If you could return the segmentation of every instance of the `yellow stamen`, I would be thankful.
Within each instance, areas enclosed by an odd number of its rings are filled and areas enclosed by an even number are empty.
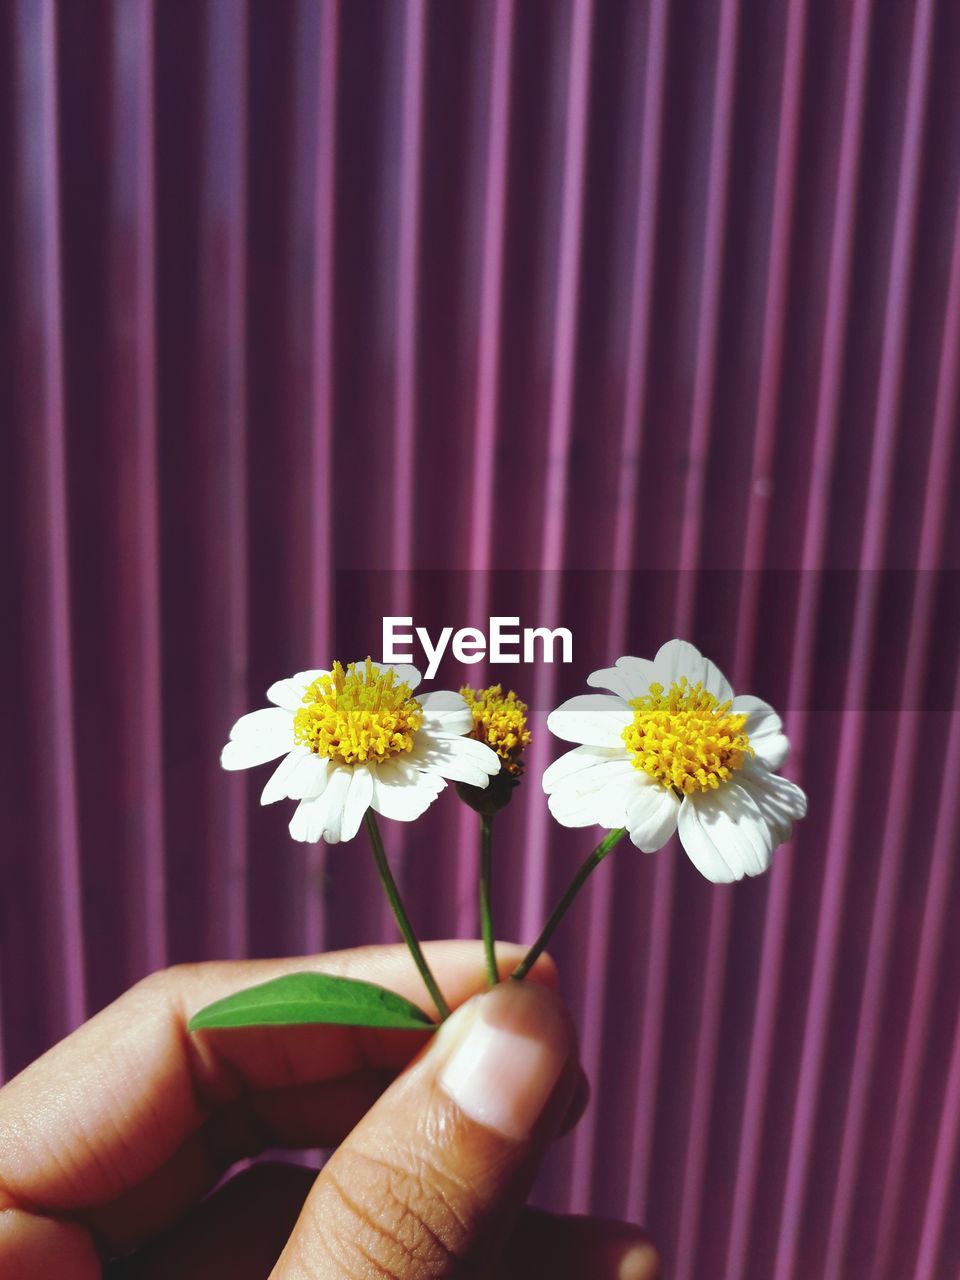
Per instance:
[[[700,684],[690,685],[684,676],[665,691],[661,684],[652,684],[647,695],[633,699],[634,720],[624,730],[622,736],[635,768],[648,774],[681,796],[716,788],[731,777],[754,752],[743,729],[747,719],[745,714],[731,714],[731,701],[721,703]]]
[[[471,707],[473,718],[473,728],[469,736],[489,745],[503,761],[502,769],[518,777],[523,771],[522,753],[531,740],[531,734],[526,725],[527,705],[519,699],[513,691],[504,694],[500,684],[476,691],[469,686],[462,687],[460,693]]]
[[[330,673],[319,678],[308,687],[303,696],[303,706],[294,714],[294,740],[317,754],[345,764],[379,761],[410,751],[423,719],[422,707],[405,681],[397,683],[394,671],[378,671],[368,656],[364,664],[350,663],[346,669],[336,661]]]

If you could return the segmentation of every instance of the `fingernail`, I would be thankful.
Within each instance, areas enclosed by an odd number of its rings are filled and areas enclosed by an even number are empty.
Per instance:
[[[659,1274],[659,1255],[652,1245],[644,1243],[631,1248],[621,1260],[618,1275],[618,1280],[654,1280]]]
[[[477,1122],[511,1139],[521,1140],[529,1136],[548,1101],[573,1048],[572,1032],[556,996],[542,988],[506,983],[474,1002],[461,1038],[440,1075],[439,1084],[461,1110]]]

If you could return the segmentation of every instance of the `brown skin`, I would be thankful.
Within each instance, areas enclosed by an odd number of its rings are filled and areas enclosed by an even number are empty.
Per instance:
[[[650,1280],[659,1273],[655,1253],[637,1227],[519,1211],[529,1182],[551,1138],[578,1119],[589,1096],[574,1051],[535,1138],[508,1151],[493,1144],[489,1131],[448,1111],[428,1071],[414,1093],[405,1070],[431,1038],[426,1034],[337,1027],[254,1028],[192,1035],[185,1030],[189,1016],[218,997],[297,969],[340,974],[381,984],[421,1003],[423,986],[404,946],[372,947],[296,960],[225,962],[172,968],[140,983],[0,1089],[0,1275],[98,1280],[105,1260],[120,1258],[107,1275],[248,1280],[293,1280],[378,1274],[341,1250],[327,1257],[327,1240],[357,1238],[357,1211],[375,1251],[384,1250],[379,1272],[401,1280],[486,1274],[491,1240],[502,1250],[492,1272],[505,1280],[535,1275]],[[453,1008],[486,987],[479,943],[428,943],[425,953]],[[289,1165],[259,1166],[206,1195],[235,1160],[274,1148],[339,1148],[321,1175]],[[553,963],[543,957],[529,977],[544,990],[523,995],[559,1004]],[[437,1148],[424,1149],[422,1106],[439,1118]],[[521,949],[500,944],[497,954],[504,976],[520,961]],[[368,1152],[417,1153],[415,1190],[402,1154],[371,1162]],[[404,1186],[402,1212],[386,1213],[384,1190]],[[446,1226],[455,1247],[444,1247]]]

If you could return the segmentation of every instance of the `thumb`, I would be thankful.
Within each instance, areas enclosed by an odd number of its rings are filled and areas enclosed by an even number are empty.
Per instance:
[[[332,1157],[317,1178],[271,1280],[358,1280],[367,1277],[419,1280],[475,1274],[498,1253],[503,1238],[524,1201],[547,1144],[558,1132],[580,1077],[575,1036],[570,1018],[556,994],[541,986],[508,982],[462,1006],[440,1029],[423,1055],[386,1091]]]

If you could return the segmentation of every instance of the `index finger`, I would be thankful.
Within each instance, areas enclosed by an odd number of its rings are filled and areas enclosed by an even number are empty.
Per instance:
[[[254,1028],[190,1036],[185,1027],[190,1016],[211,1001],[242,988],[298,969],[352,976],[384,985],[415,1001],[424,998],[422,982],[404,946],[369,947],[294,960],[222,962],[174,967],[144,980],[21,1073],[0,1092],[0,1207],[15,1206],[55,1213],[113,1204],[178,1160],[176,1191],[196,1197],[238,1153],[197,1151],[190,1144],[216,1114],[258,1097],[271,1098],[282,1092],[302,1093],[321,1082],[333,1082],[371,1071],[395,1071],[404,1065],[423,1043],[424,1035],[332,1026]],[[451,1004],[459,1004],[484,986],[481,946],[468,942],[440,942],[424,946],[429,960]],[[505,945],[498,949],[505,972],[518,962],[522,949]],[[151,1186],[151,1200],[165,1206],[167,1189]],[[541,969],[540,980],[552,982],[552,966]],[[184,1150],[195,1152],[189,1161],[182,1160]]]

